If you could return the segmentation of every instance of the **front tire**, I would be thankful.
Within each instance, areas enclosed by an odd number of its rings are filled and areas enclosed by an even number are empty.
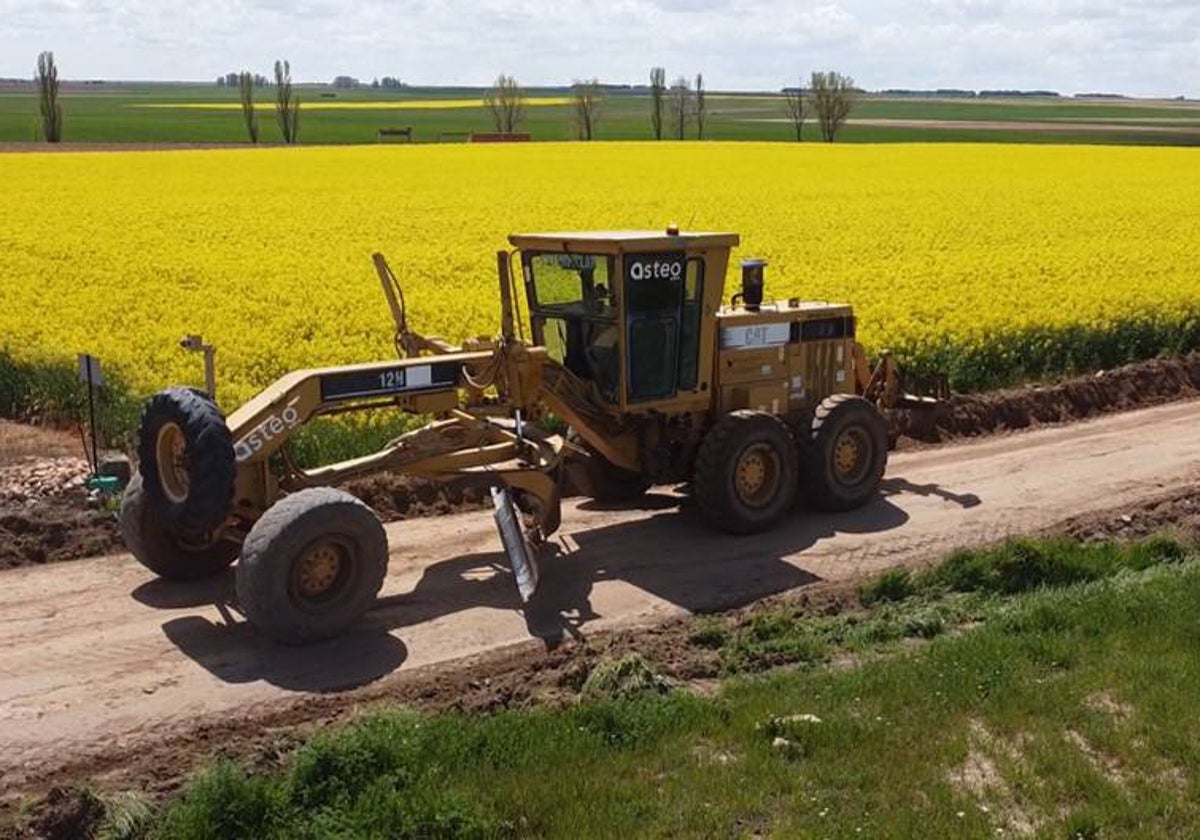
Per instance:
[[[697,456],[693,487],[696,501],[706,519],[725,531],[736,534],[756,533],[769,529],[794,508],[798,486],[798,455],[789,430],[779,418],[767,413],[751,410],[738,410],[720,419],[705,436]]]
[[[304,644],[335,636],[357,621],[373,604],[386,574],[388,555],[386,534],[378,518],[368,506],[344,491],[331,488],[309,488],[285,497],[268,509],[254,525],[244,542],[236,580],[239,603],[248,620],[260,631],[284,644]]]
[[[810,503],[819,509],[833,512],[848,511],[862,506],[876,493],[886,467],[888,447],[888,430],[886,422],[874,405],[860,396],[843,394],[828,397],[816,409],[808,441],[804,477],[806,496]]]
[[[138,446],[139,469],[145,493],[155,513],[163,518],[174,531],[201,534],[218,529],[228,514],[234,491],[236,463],[230,430],[212,398],[203,392],[188,388],[171,388],[154,395],[146,404],[139,429]]]
[[[239,547],[234,543],[221,540],[208,546],[191,548],[166,526],[163,520],[155,514],[146,495],[140,475],[134,475],[123,494],[119,523],[125,544],[140,563],[158,576],[171,581],[189,581],[214,576],[229,566],[238,557]]]

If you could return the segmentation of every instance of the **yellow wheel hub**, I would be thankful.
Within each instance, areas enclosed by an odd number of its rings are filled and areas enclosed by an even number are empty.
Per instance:
[[[744,502],[753,506],[759,506],[769,503],[776,493],[780,472],[780,465],[776,454],[767,444],[757,444],[746,449],[739,458],[735,468],[734,483],[738,497]]]
[[[190,484],[186,439],[183,430],[177,423],[167,422],[159,429],[155,450],[160,484],[164,494],[172,503],[179,504],[187,500]]]
[[[295,571],[297,587],[302,596],[310,598],[322,595],[332,588],[338,577],[344,561],[343,551],[340,547],[329,543],[320,543],[309,549],[299,560]]]
[[[869,445],[863,431],[857,428],[850,428],[843,431],[835,441],[833,457],[835,471],[839,479],[847,483],[853,484],[862,478],[866,468],[868,457]]]

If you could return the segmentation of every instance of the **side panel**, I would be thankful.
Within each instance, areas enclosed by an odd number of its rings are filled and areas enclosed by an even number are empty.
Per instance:
[[[855,392],[855,379],[853,350],[855,329],[853,316],[846,307],[785,307],[779,305],[756,312],[742,310],[728,311],[718,320],[716,334],[720,345],[717,373],[720,411],[725,412],[746,408],[768,411],[775,414],[794,414],[810,410],[828,395]]]
[[[719,411],[725,413],[740,409],[755,409],[777,414],[787,413],[789,409],[789,398],[787,386],[789,372],[787,344],[770,347],[746,347],[726,349],[720,352],[720,390]]]
[[[854,386],[853,360],[849,340],[830,340],[800,343],[793,354],[790,368],[793,376],[798,376],[803,396],[796,407],[807,408],[813,407],[826,397],[834,394],[853,393]]]

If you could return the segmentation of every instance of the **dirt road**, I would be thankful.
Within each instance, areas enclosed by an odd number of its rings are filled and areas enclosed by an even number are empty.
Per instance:
[[[604,509],[589,503],[568,503],[555,555],[544,559],[542,588],[534,606],[521,610],[487,513],[474,513],[388,525],[394,551],[383,600],[360,629],[340,640],[305,649],[280,648],[256,636],[230,606],[232,575],[187,587],[157,581],[126,555],[9,571],[0,577],[0,790],[19,785],[27,772],[186,728],[227,712],[278,707],[315,692],[337,692],[407,670],[538,638],[553,642],[599,629],[649,623],[681,612],[732,607],[822,579],[846,578],[897,563],[932,560],[948,549],[1047,527],[1071,516],[1125,504],[1200,479],[1200,402],[1192,401],[1061,427],[894,455],[880,500],[857,512],[827,517],[802,512],[769,536],[736,538],[713,534],[673,492],[652,493],[638,509]]]

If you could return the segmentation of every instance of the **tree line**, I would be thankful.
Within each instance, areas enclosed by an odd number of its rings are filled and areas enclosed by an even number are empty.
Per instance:
[[[802,141],[804,124],[810,117],[815,118],[823,141],[833,142],[845,123],[860,93],[852,78],[835,71],[813,71],[807,85],[784,89],[783,104],[785,114],[793,128],[796,141]],[[654,138],[684,140],[694,131],[696,139],[705,139],[708,113],[703,73],[697,73],[693,83],[685,76],[678,76],[668,87],[665,68],[657,66],[650,69],[648,89],[650,109],[649,117]],[[513,76],[501,74],[485,95],[484,102],[489,109],[497,132],[512,133],[516,131],[523,116],[524,93]],[[605,87],[595,78],[585,81],[576,80],[571,87],[574,122],[579,140],[593,140],[602,114]]]
[[[681,74],[668,87],[665,67],[655,66],[649,71],[649,117],[654,138],[684,140],[694,132],[695,139],[705,139],[708,121],[707,97],[703,73],[696,73],[694,81]],[[834,71],[812,73],[807,87],[784,88],[784,110],[798,141],[802,141],[805,122],[810,116],[816,120],[822,139],[832,143],[846,121],[859,92],[850,77]],[[50,143],[61,142],[64,120],[59,95],[58,69],[52,51],[38,55],[35,77],[43,138]],[[525,94],[515,77],[502,73],[484,95],[483,104],[489,111],[498,134],[517,133],[525,113]],[[570,89],[573,118],[579,140],[589,141],[596,138],[607,87],[594,78],[574,81]],[[289,61],[277,60],[274,66],[274,112],[285,144],[298,143],[300,99],[293,85]],[[255,90],[273,85],[267,77],[244,70],[218,77],[218,86],[238,87],[244,124],[251,143],[258,144],[260,135]],[[387,86],[403,86],[398,79],[386,77]]]
[[[796,140],[801,142],[804,123],[810,115],[816,119],[822,139],[826,142],[833,142],[846,121],[859,93],[852,78],[834,71],[813,71],[807,88],[802,86],[784,89],[784,104],[785,112],[794,130]]]
[[[290,64],[287,60],[276,60],[274,67],[275,113],[278,126],[286,144],[298,143],[300,99],[293,87]],[[251,144],[259,143],[259,126],[254,96],[256,88],[263,86],[256,83],[256,77],[247,71],[243,71],[236,77],[242,109],[243,118]]]

